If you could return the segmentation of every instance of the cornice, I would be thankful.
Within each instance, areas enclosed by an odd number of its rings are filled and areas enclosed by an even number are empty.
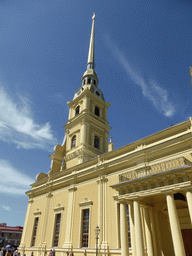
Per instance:
[[[92,113],[91,114],[86,112],[82,113],[79,114],[79,115],[72,118],[67,121],[67,125],[66,125],[62,128],[65,128],[67,130],[71,128],[72,128],[80,123],[82,123],[84,119],[86,119],[88,123],[92,123],[97,126],[100,127],[102,126],[103,129],[108,131],[109,130],[112,128],[108,125],[109,123],[109,122],[105,120],[100,117],[98,117]]]
[[[38,208],[33,214],[36,216],[37,215],[41,215],[41,212]]]
[[[55,211],[53,212],[63,211],[64,209],[64,207],[60,204],[58,204],[53,210]]]
[[[87,95],[91,96],[91,98],[92,98],[96,101],[100,102],[103,105],[108,108],[108,107],[112,104],[108,103],[95,95],[89,90],[87,89],[88,90],[84,90],[81,94],[81,95],[69,102],[67,102],[67,104],[69,107],[73,107],[73,105],[75,105]]]
[[[142,147],[138,147],[140,141],[135,142],[121,148],[104,154],[100,156],[101,160],[105,159],[105,165],[104,167],[107,175],[111,173],[117,172],[117,176],[120,171],[126,171],[126,168],[136,169],[138,165],[137,162],[139,159],[145,159],[141,161],[149,162],[149,165],[153,164],[156,160],[163,161],[162,159],[169,159],[174,157],[174,155],[184,155],[192,153],[191,144],[192,146],[192,134],[189,130],[187,133],[177,134],[177,136],[169,140],[164,141],[160,141],[155,145],[147,145]],[[77,183],[79,179],[82,181],[82,176],[84,181],[85,180],[95,177],[96,173],[95,167],[98,162],[96,156],[95,158],[66,170],[64,170],[51,176],[52,182],[52,189],[54,190],[58,184],[59,187],[63,187],[68,186],[73,178],[72,170],[76,170],[77,176]],[[45,185],[48,179],[49,178],[44,179],[32,184],[32,190],[27,192],[26,194],[31,197],[35,195],[48,192],[48,189]],[[149,160],[152,155],[156,157],[151,161]]]
[[[86,198],[81,202],[79,204],[80,208],[81,207],[93,205],[93,201],[87,198]]]

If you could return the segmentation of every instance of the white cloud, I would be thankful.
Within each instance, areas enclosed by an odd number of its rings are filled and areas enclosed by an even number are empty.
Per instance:
[[[35,181],[28,176],[24,174],[23,174],[14,168],[8,161],[0,159],[0,181],[1,179],[0,186],[0,193],[5,193],[17,195],[24,195],[27,190],[31,190],[30,189],[29,185],[33,183]],[[9,210],[4,208],[7,207],[4,205],[1,206],[6,210]]]
[[[146,83],[143,77],[136,72],[138,71],[133,70],[130,65],[127,59],[125,58],[123,53],[119,51],[118,47],[113,43],[109,36],[105,36],[106,41],[111,50],[114,55],[118,60],[122,64],[130,78],[142,89],[142,93],[144,97],[148,98],[153,104],[158,111],[164,115],[164,116],[169,117],[173,116],[175,112],[175,107],[173,103],[168,99],[168,94],[167,90],[163,88],[155,81],[150,81]]]
[[[11,206],[1,205],[4,210],[9,211],[10,211],[11,208],[9,207]]]
[[[53,132],[49,123],[43,124],[41,125],[35,122],[32,117],[32,112],[30,108],[30,104],[29,100],[25,97],[18,96],[18,101],[16,104],[0,85],[0,139],[7,142],[12,142],[16,144],[19,149],[21,147],[26,149],[35,148],[45,148],[49,145],[53,146],[56,142],[54,137]]]

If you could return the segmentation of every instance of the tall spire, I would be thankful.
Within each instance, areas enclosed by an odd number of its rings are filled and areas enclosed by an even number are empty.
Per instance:
[[[92,27],[90,40],[89,51],[88,56],[87,69],[94,69],[95,64],[94,61],[94,33],[95,17],[95,13],[93,13],[92,20]]]

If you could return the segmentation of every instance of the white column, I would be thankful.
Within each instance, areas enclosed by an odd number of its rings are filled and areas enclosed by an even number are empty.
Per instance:
[[[132,256],[136,256],[136,250],[135,235],[135,229],[134,218],[133,203],[131,203],[133,202],[129,203],[129,212],[130,226],[131,240]]]
[[[188,190],[186,193],[187,202],[189,211],[190,218],[191,220],[191,225],[192,223],[192,190]]]
[[[152,238],[151,225],[150,220],[149,211],[148,207],[145,207],[144,210],[144,217],[145,227],[146,237],[147,251],[147,255],[149,256],[153,256],[153,245]]]
[[[173,195],[174,194],[170,193],[166,195],[167,204],[168,210],[169,219],[170,223],[171,231],[173,243],[174,246],[175,256],[185,256],[185,251],[182,236],[179,221]]]
[[[141,219],[140,206],[139,202],[138,201],[134,201],[133,206],[134,204],[134,213],[135,229],[135,234],[136,246],[136,250],[137,256],[145,256],[144,248],[143,235]]]
[[[129,256],[129,251],[128,234],[127,217],[126,208],[126,203],[120,203],[120,226],[121,242],[121,256]]]

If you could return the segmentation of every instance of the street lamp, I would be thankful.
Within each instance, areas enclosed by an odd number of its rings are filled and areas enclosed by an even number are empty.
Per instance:
[[[96,256],[98,256],[98,242],[100,230],[98,226],[97,226],[95,230],[96,240]]]
[[[7,234],[5,237],[4,244],[4,248],[6,246],[7,240]]]

